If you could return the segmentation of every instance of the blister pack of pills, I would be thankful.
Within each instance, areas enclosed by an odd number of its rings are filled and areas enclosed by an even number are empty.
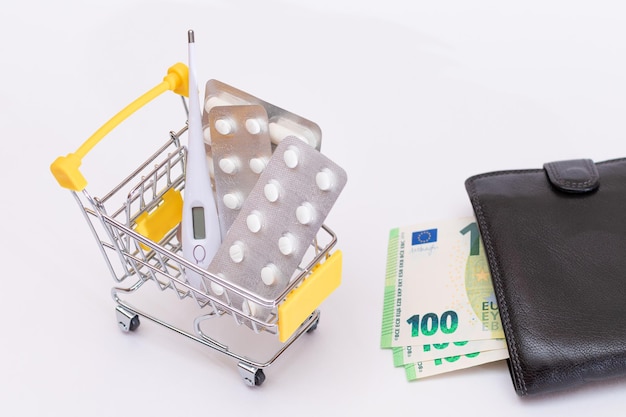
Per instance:
[[[238,105],[236,106],[221,106],[213,107],[208,114],[208,126],[210,130],[214,180],[221,232],[224,237],[237,216],[244,202],[268,163],[272,153],[268,127],[268,120],[266,110],[260,105]]]
[[[263,300],[274,301],[284,291],[298,271],[299,265],[347,181],[346,171],[308,144],[295,137],[286,137],[276,148],[268,164],[242,206],[239,214],[231,226],[220,248],[208,268],[210,272],[232,283]],[[241,297],[233,296],[229,302],[241,305],[241,310],[260,317],[268,311]],[[215,295],[221,296],[222,288],[218,287]]]
[[[208,128],[208,115],[212,108],[216,106],[226,106],[252,104],[262,105],[268,114],[269,134],[274,147],[280,143],[285,137],[294,136],[299,138],[304,141],[317,150],[321,150],[321,129],[317,124],[296,114],[283,109],[236,88],[216,80],[212,79],[206,83],[203,116],[203,126],[205,126],[205,141],[209,144],[211,140]]]

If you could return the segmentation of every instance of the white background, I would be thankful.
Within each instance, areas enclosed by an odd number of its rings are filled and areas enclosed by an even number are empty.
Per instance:
[[[387,236],[392,227],[472,214],[463,184],[470,175],[499,169],[540,167],[546,161],[586,157],[598,161],[626,156],[626,9],[617,1],[528,1],[505,5],[498,1],[258,1],[248,0],[164,1],[37,1],[3,7],[1,30],[0,126],[3,136],[0,206],[3,224],[2,337],[0,364],[0,414],[5,415],[294,415],[415,415],[431,411],[444,415],[607,415],[622,409],[626,380],[603,382],[563,393],[525,400],[516,396],[504,361],[410,383],[392,363],[391,353],[379,347]],[[48,169],[55,157],[71,152],[110,116],[161,80],[170,64],[187,59],[186,30],[196,31],[199,82],[215,78],[317,122],[323,130],[322,151],[348,171],[349,182],[326,222],[337,232],[344,257],[343,284],[323,304],[319,330],[301,339],[266,370],[267,382],[259,388],[245,387],[231,359],[145,320],[134,335],[118,330],[109,291],[113,282],[71,194],[57,186]],[[119,128],[123,135],[108,138],[82,162],[92,191],[127,173],[124,162],[148,155],[169,131],[183,126],[185,119],[179,100],[169,92]]]

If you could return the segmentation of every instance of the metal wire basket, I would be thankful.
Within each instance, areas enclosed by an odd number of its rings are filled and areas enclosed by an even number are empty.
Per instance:
[[[333,250],[338,237],[324,224],[308,249],[293,278],[283,292],[273,299],[264,299],[189,262],[182,257],[181,242],[179,231],[181,218],[180,209],[185,181],[186,148],[182,144],[181,138],[188,132],[186,126],[175,132],[170,132],[168,139],[151,155],[123,180],[103,196],[93,196],[86,190],[86,181],[77,169],[82,158],[103,137],[128,116],[164,91],[172,90],[182,95],[186,94],[187,68],[182,64],[177,64],[169,70],[163,82],[126,107],[85,142],[77,152],[57,158],[50,167],[59,184],[71,191],[93,234],[116,284],[111,290],[119,326],[124,332],[135,331],[143,317],[237,360],[240,373],[246,384],[253,386],[261,385],[265,378],[263,370],[271,364],[302,335],[315,329],[319,321],[319,305],[341,282],[342,251]],[[255,334],[272,334],[278,340],[277,347],[264,358],[253,358],[212,337],[204,327],[207,322],[221,316],[231,316],[235,326],[247,327]],[[148,286],[162,293],[174,294],[176,301],[171,297],[160,299],[159,303],[172,303],[171,314],[160,312],[156,314],[148,308],[139,308],[129,301],[131,295],[145,291]],[[191,270],[201,275],[205,284],[214,283],[224,288],[225,296],[218,298],[205,288],[198,289],[186,283],[185,272]],[[271,314],[260,318],[230,302],[230,297],[235,295],[269,310]],[[176,308],[184,304],[194,304],[191,308]]]

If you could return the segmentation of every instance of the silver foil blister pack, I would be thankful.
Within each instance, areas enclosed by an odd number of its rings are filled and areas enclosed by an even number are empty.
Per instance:
[[[346,172],[334,162],[298,138],[286,137],[276,148],[266,168],[262,173],[223,240],[222,244],[208,268],[210,272],[268,303],[275,302],[299,271],[298,267],[347,181]],[[239,304],[244,312],[263,317],[270,313],[269,309],[258,306],[235,294],[229,301],[235,305]]]
[[[206,129],[208,125],[208,114],[213,107],[218,106],[225,106],[255,104],[262,105],[265,109],[268,115],[269,133],[274,148],[286,137],[291,136],[298,137],[319,151],[321,147],[322,136],[320,127],[315,123],[305,118],[274,105],[236,88],[217,80],[212,79],[206,83],[203,116],[203,126],[205,126],[205,141],[210,143],[209,133]]]
[[[224,236],[237,216],[245,201],[268,163],[272,153],[269,132],[267,114],[264,108],[260,105],[239,105],[235,106],[215,106],[208,112],[208,126],[210,130],[214,183],[222,236]]]

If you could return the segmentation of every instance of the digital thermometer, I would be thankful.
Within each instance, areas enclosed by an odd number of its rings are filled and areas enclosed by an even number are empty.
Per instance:
[[[221,244],[221,235],[216,204],[213,194],[206,155],[202,129],[201,114],[195,68],[195,46],[194,31],[188,30],[189,101],[188,130],[188,140],[183,209],[182,224],[182,241],[183,257],[203,269],[207,268]],[[189,284],[199,290],[204,291],[205,287],[202,282],[202,277],[194,271],[186,270],[185,275]]]

